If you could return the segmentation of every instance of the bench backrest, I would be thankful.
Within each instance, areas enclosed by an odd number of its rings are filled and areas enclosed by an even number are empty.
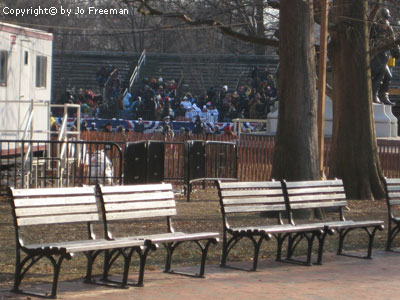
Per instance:
[[[282,181],[288,206],[290,210],[321,208],[340,208],[341,216],[342,218],[342,208],[347,205],[346,196],[342,180],[337,179],[335,180],[325,180],[303,181],[296,181],[290,182]]]
[[[390,215],[393,216],[393,212],[392,210],[393,206],[399,206],[400,204],[400,178],[385,178],[385,187],[387,204],[389,212]]]
[[[8,192],[13,210],[14,222],[17,227],[35,225],[87,222],[94,222],[99,220],[99,216],[94,187],[56,188],[24,189],[16,189],[8,187]]]
[[[118,221],[157,217],[170,217],[177,214],[172,185],[162,183],[160,184],[126,185],[122,186],[97,186],[101,201],[102,210],[106,227],[108,221]],[[108,231],[106,228],[106,235]]]
[[[281,182],[277,181],[251,182],[227,182],[217,181],[220,205],[223,218],[225,218],[227,214],[242,213],[271,212],[282,212],[286,210],[285,199],[282,191]],[[280,213],[278,217],[280,218]]]

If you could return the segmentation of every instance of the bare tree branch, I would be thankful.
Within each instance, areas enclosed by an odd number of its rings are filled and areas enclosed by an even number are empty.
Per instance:
[[[239,40],[256,44],[265,45],[263,46],[279,47],[279,41],[274,39],[264,38],[253,35],[247,35],[236,31],[220,22],[215,20],[203,19],[195,20],[191,18],[187,15],[182,13],[165,13],[156,9],[151,6],[144,0],[138,0],[141,4],[138,10],[141,14],[145,15],[160,16],[167,18],[174,18],[182,20],[187,24],[191,26],[208,26],[213,27],[220,30],[224,34]]]
[[[375,20],[376,15],[378,12],[380,6],[379,3],[374,3],[371,9],[368,19],[369,22],[373,22],[374,18]]]

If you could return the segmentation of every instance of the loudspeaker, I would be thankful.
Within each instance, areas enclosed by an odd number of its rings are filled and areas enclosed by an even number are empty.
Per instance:
[[[128,143],[125,148],[124,171],[124,184],[126,185],[128,184],[145,183],[147,182],[147,141],[142,141],[140,142]]]
[[[147,182],[160,182],[164,180],[164,168],[165,146],[164,142],[158,141],[148,141],[147,172]]]
[[[190,141],[189,145],[188,162],[188,170],[189,180],[200,178],[204,178],[205,176],[205,145],[203,141]]]

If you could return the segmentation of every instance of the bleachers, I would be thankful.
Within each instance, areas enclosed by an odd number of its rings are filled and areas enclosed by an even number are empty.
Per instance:
[[[219,88],[226,84],[231,89],[237,86],[239,79],[241,84],[245,83],[248,74],[252,67],[257,65],[261,68],[267,67],[272,72],[276,71],[278,60],[278,56],[259,56],[245,55],[241,56],[233,55],[196,55],[174,54],[162,54],[148,53],[146,56],[146,62],[142,68],[140,74],[140,79],[153,77],[157,78],[161,77],[168,81],[172,79],[179,80],[183,76],[183,82],[193,94],[199,94],[210,87],[215,87]],[[53,62],[53,97],[56,99],[67,88],[76,88],[91,89],[98,93],[100,92],[96,80],[96,72],[100,66],[106,66],[110,63],[120,70],[121,82],[125,87],[127,79],[135,66],[140,55],[139,53],[108,53],[86,52],[55,52]]]
[[[170,54],[148,54],[145,66],[141,69],[141,78],[161,77],[165,79],[172,79],[179,80],[183,75],[183,83],[188,86],[190,91],[194,94],[199,94],[211,87],[221,88],[225,84],[231,89],[236,87],[240,79],[240,84],[244,84],[249,73],[252,67],[257,65],[260,68],[268,67],[269,71],[275,73],[278,62],[277,56],[253,56],[215,55],[192,55]]]
[[[119,69],[120,73],[121,83],[126,86],[126,81],[138,60],[140,54],[132,53],[112,53],[90,52],[65,52],[55,51],[53,59],[53,98],[56,99],[67,89],[71,89],[75,88],[77,92],[80,88],[85,89],[90,89],[97,93],[101,93],[96,80],[96,73],[101,66],[107,66],[110,64]]]

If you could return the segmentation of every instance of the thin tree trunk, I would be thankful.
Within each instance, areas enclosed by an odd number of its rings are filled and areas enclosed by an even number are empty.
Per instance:
[[[318,164],[317,121],[316,103],[315,64],[314,40],[313,1],[289,0],[280,0],[280,46],[279,51],[280,57],[279,80],[279,110],[278,125],[272,171],[272,177],[276,179],[296,180],[319,179]]]
[[[336,0],[334,4],[336,23],[341,24],[336,32],[331,34],[332,48],[329,52],[333,70],[333,89],[334,93],[333,110],[334,117],[333,132],[333,146],[331,159],[330,176],[342,178],[344,182],[347,196],[353,199],[362,199],[383,198],[384,192],[381,180],[382,176],[378,154],[372,106],[371,76],[369,65],[369,46],[367,18],[368,8],[368,2],[363,0]]]

